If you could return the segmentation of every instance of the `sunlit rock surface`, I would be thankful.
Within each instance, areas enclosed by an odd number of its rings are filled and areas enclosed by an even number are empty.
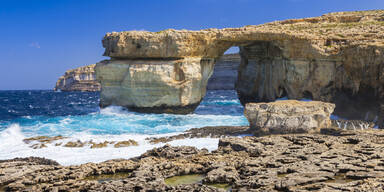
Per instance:
[[[165,113],[190,113],[196,108],[204,96],[208,80],[213,71],[214,59],[190,58],[171,60],[157,60],[153,59],[143,60],[134,60],[130,59],[124,60],[108,60],[98,63],[96,68],[98,80],[101,82],[102,88],[100,102],[101,107],[105,107],[111,105],[117,105],[141,112]]]
[[[232,137],[220,139],[217,150],[209,152],[205,149],[200,150],[193,147],[185,146],[175,147],[167,145],[149,150],[139,157],[128,159],[118,159],[97,163],[88,163],[80,165],[65,166],[59,165],[55,161],[39,158],[19,158],[0,161],[0,191],[162,191],[226,191],[218,188],[211,184],[226,184],[232,187],[232,191],[266,191],[270,192],[293,191],[383,191],[384,181],[384,172],[383,165],[384,157],[383,130],[368,130],[364,131],[338,131],[337,136],[322,134],[297,134],[273,135],[262,137]],[[201,182],[177,185],[173,182],[168,181],[176,176],[186,176],[199,173]]]
[[[177,30],[170,29],[158,32],[132,31],[107,33],[103,40],[105,51],[104,55],[110,57],[114,60],[137,60],[141,59],[162,62],[166,60],[171,66],[174,60],[183,60],[187,58],[196,58],[210,61],[218,58],[229,48],[233,46],[240,46],[241,62],[236,87],[239,97],[242,103],[265,101],[272,101],[277,98],[286,96],[291,99],[310,98],[318,100],[336,103],[336,114],[351,119],[362,119],[373,120],[377,119],[379,104],[383,100],[384,92],[383,64],[384,60],[384,11],[343,12],[327,14],[320,17],[279,21],[256,26],[246,26],[241,28],[209,29],[199,31]],[[140,108],[143,102],[152,107],[167,106],[184,106],[167,99],[160,102],[154,102],[151,95],[159,99],[159,94],[166,98],[177,97],[178,92],[172,92],[172,85],[168,91],[157,92],[157,89],[148,89],[135,87],[148,96],[138,101],[131,102],[132,106]],[[103,83],[104,79],[100,78],[102,85],[102,94],[101,105],[105,106],[113,102],[120,104],[123,97],[120,92],[111,91],[119,82],[115,82],[112,87],[109,78],[104,77],[108,82]],[[150,78],[147,82],[164,84],[160,78]],[[171,67],[163,74],[172,74],[175,67]],[[203,96],[206,87],[202,86],[198,95]],[[192,98],[188,105],[196,104],[196,100]],[[192,81],[200,86],[206,83]],[[114,65],[115,70],[119,69],[118,65]],[[207,70],[206,75],[213,72]],[[125,89],[126,83],[120,88]],[[123,93],[128,95],[128,90]],[[133,82],[138,80],[127,80]]]
[[[95,64],[85,66],[70,70],[66,71],[64,75],[59,78],[54,89],[56,91],[60,90],[63,91],[99,91],[100,89],[100,85],[95,79]]]
[[[239,54],[226,54],[219,58],[216,63],[214,71],[208,83],[207,88],[209,90],[233,90],[235,87],[235,83],[237,79],[237,73],[238,67],[240,63],[240,58]],[[100,84],[96,81],[95,74],[95,70],[96,64],[80,67],[73,70],[68,70],[65,75],[60,77],[54,90],[73,91],[80,91],[84,90],[89,91],[100,91]]]
[[[245,106],[245,115],[250,123],[250,128],[262,133],[275,133],[279,134],[284,133],[310,133],[319,132],[320,128],[327,128],[331,126],[330,116],[334,110],[335,106],[334,104],[317,101],[311,101],[284,100],[268,103],[247,103]]]

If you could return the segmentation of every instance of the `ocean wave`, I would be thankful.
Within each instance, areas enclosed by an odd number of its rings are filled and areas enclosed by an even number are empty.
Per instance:
[[[140,134],[104,135],[94,135],[87,132],[78,132],[72,135],[71,137],[45,144],[46,146],[42,148],[34,149],[29,144],[22,142],[26,137],[22,131],[22,127],[17,124],[13,124],[5,130],[0,133],[0,140],[3,144],[0,147],[0,159],[9,159],[17,157],[28,157],[30,156],[43,157],[55,160],[62,165],[74,165],[92,162],[100,162],[112,159],[123,158],[130,158],[138,156],[147,151],[155,147],[160,147],[166,144],[163,143],[155,144],[150,144],[146,138],[153,137],[169,136],[178,133],[151,135]],[[62,143],[82,141],[82,142],[91,141],[98,143],[106,141],[124,141],[132,139],[138,142],[138,146],[132,146],[120,148],[115,148],[112,144],[104,148],[92,148],[88,145],[81,147],[72,148],[70,147],[64,147]],[[194,146],[200,149],[205,148],[211,151],[217,149],[218,143],[218,138],[195,138],[191,139],[175,140],[167,143],[174,146],[181,146],[185,145],[190,146]]]
[[[208,91],[206,96],[193,114],[182,115],[168,114],[143,114],[130,111],[121,107],[113,106],[101,109],[98,106],[99,97],[98,93],[78,92],[28,91],[8,91],[0,93],[0,97],[9,101],[4,105],[0,106],[0,159],[7,159],[17,157],[39,156],[53,159],[64,165],[77,164],[89,162],[98,162],[115,158],[128,158],[140,155],[147,150],[164,144],[152,145],[144,138],[177,134],[189,129],[210,126],[245,126],[249,124],[243,114],[243,110],[234,91]],[[111,146],[99,149],[91,149],[88,145],[77,148],[70,148],[64,147],[56,142],[83,141],[92,141],[96,142],[129,140],[130,139],[137,141],[140,145],[121,148],[115,148]],[[176,140],[169,143],[173,145],[189,145],[212,150],[217,148],[218,139],[192,139]],[[61,141],[49,143],[43,148],[32,149],[30,144],[23,143],[23,139],[38,136],[59,136],[67,137]]]

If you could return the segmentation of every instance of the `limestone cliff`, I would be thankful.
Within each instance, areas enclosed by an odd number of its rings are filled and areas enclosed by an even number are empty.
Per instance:
[[[225,54],[218,59],[214,67],[214,69],[213,73],[208,82],[207,89],[210,90],[234,90],[235,88],[235,84],[237,79],[238,69],[240,62],[240,58],[239,54]]]
[[[64,91],[99,91],[100,89],[100,84],[96,81],[95,76],[95,64],[90,65],[81,67],[71,70],[66,71],[64,75],[59,78],[54,89],[55,91],[59,90]]]
[[[98,63],[96,69],[98,80],[101,80],[102,89],[100,95],[100,106],[105,107],[111,105],[117,105],[126,107],[140,112],[171,113],[188,113],[194,110],[204,96],[208,80],[213,71],[214,59],[190,58],[185,58],[176,60],[157,60],[153,59],[141,60],[106,60]]]
[[[131,101],[127,107],[157,107],[161,106],[180,107],[198,104],[198,98],[204,96],[206,81],[211,73],[213,62],[218,58],[231,46],[240,46],[241,62],[236,87],[240,100],[244,103],[252,101],[270,101],[283,96],[293,99],[308,97],[318,100],[336,103],[336,113],[349,118],[361,118],[374,119],[377,114],[379,103],[383,101],[384,95],[384,10],[376,11],[344,12],[327,14],[320,17],[279,21],[256,26],[246,26],[241,28],[209,29],[198,31],[176,30],[166,30],[158,32],[133,31],[108,33],[103,40],[105,51],[104,55],[113,58],[108,63],[97,64],[97,77],[101,82],[102,89],[101,102],[102,106],[121,102],[122,98],[128,97]],[[158,76],[157,70],[149,71],[147,75],[132,77],[130,70],[118,78],[110,77],[120,73],[120,69],[137,60],[151,61],[151,66],[164,65],[170,65],[174,67],[166,68],[158,78],[150,78],[143,83],[137,83],[151,75]],[[190,83],[179,86],[168,84],[169,78],[174,78],[175,74],[182,74],[190,68],[194,68],[200,75],[202,70],[206,76],[198,78],[192,75],[183,79]],[[189,92],[188,96],[181,91],[191,85],[199,87],[200,91]],[[160,90],[146,87],[152,84],[167,84]],[[102,73],[106,64],[113,69],[110,73]],[[132,98],[132,91],[142,92]],[[210,61],[200,63],[200,68],[196,68],[198,61]],[[188,63],[192,58],[197,62],[192,64]],[[178,98],[176,104],[173,99],[162,99],[167,98]],[[196,99],[185,99],[187,97]],[[114,63],[119,60],[119,64]]]

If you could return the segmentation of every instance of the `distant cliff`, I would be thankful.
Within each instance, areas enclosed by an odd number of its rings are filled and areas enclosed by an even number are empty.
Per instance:
[[[214,71],[208,82],[207,89],[210,90],[231,90],[235,89],[235,83],[237,79],[238,69],[240,62],[240,55],[238,54],[226,54],[219,58],[214,67]]]
[[[95,79],[95,64],[94,64],[86,66],[82,67],[81,67],[71,70],[66,71],[64,75],[59,78],[54,89],[56,91],[60,90],[63,91],[100,91],[100,85]]]

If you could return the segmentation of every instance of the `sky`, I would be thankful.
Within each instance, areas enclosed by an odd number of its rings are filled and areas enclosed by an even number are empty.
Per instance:
[[[57,80],[66,70],[94,63],[109,58],[102,56],[104,49],[100,43],[106,32],[134,30],[159,31],[170,28],[196,30],[207,28],[241,27],[247,25],[255,25],[278,20],[318,16],[330,12],[380,9],[384,9],[384,0],[0,0],[0,90],[49,89],[53,88]],[[237,50],[231,48],[232,52]]]

